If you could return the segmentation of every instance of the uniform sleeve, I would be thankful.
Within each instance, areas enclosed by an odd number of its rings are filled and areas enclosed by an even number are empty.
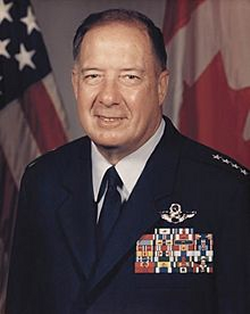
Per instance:
[[[32,246],[32,239],[33,237],[31,225],[29,202],[28,203],[29,194],[27,186],[27,175],[24,175],[22,180],[19,198],[13,244],[10,265],[10,269],[7,294],[7,304],[6,314],[32,314],[32,307],[31,303],[33,302],[32,293],[35,280],[32,276],[32,267],[34,255],[34,249]]]
[[[217,263],[217,269],[216,274],[217,282],[216,286],[218,298],[218,314],[243,314],[250,313],[250,227],[250,190],[249,181],[242,184],[231,193],[230,202],[224,204],[225,208],[221,212],[221,236],[218,240],[216,257]]]

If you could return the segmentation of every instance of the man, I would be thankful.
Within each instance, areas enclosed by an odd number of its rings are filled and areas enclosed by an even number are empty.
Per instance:
[[[74,41],[74,54],[75,62],[72,74],[72,81],[79,112],[80,120],[87,136],[47,154],[28,166],[22,182],[11,267],[8,296],[8,314],[81,314],[85,313],[132,314],[146,313],[193,314],[202,312],[208,314],[249,314],[248,300],[250,295],[249,276],[249,179],[247,170],[227,157],[180,135],[167,118],[162,116],[162,104],[167,91],[168,75],[166,68],[166,56],[162,34],[147,17],[137,12],[122,10],[110,10],[90,15],[78,28]]]

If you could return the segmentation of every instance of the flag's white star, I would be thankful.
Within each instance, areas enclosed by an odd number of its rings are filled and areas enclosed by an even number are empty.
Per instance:
[[[23,43],[22,45],[21,43],[20,48],[20,52],[14,56],[19,63],[19,70],[21,71],[26,66],[28,66],[34,69],[35,69],[35,65],[32,60],[33,55],[35,54],[35,50],[27,51]]]
[[[12,21],[12,18],[9,12],[10,8],[12,7],[13,3],[5,4],[3,0],[0,0],[0,25],[4,19],[9,20],[7,21]]]
[[[6,39],[4,40],[0,40],[0,57],[1,55],[7,58],[10,58],[10,56],[7,50],[7,48],[6,48],[10,41],[10,39]]]
[[[30,34],[31,34],[34,29],[38,30],[39,32],[39,28],[36,22],[35,16],[33,14],[31,7],[28,7],[27,14],[27,16],[23,18],[21,18],[21,21],[25,24],[26,24],[27,29],[27,33]]]

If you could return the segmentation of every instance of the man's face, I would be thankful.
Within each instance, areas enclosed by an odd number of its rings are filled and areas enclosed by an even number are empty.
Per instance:
[[[97,146],[101,153],[109,160],[115,163],[141,146],[154,134],[161,120],[161,109],[167,87],[167,71],[160,71],[153,53],[150,41],[145,31],[137,27],[119,23],[113,23],[104,26],[96,27],[87,32],[82,42],[79,56],[73,71],[72,80],[81,123],[85,131]]]

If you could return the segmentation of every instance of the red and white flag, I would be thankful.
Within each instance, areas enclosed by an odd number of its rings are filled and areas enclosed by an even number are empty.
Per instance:
[[[50,65],[40,30],[28,0],[11,1],[7,0],[0,0],[0,313],[4,314],[4,307],[12,234],[16,214],[17,196],[20,180],[26,164],[41,154],[67,142],[65,117],[63,109],[55,87]]]
[[[166,7],[163,30],[169,57],[170,81],[169,93],[165,111],[172,119],[178,128],[185,134],[194,139],[229,155],[236,159],[245,166],[250,167],[250,52],[250,1],[246,0],[235,1],[231,0],[166,0]]]

